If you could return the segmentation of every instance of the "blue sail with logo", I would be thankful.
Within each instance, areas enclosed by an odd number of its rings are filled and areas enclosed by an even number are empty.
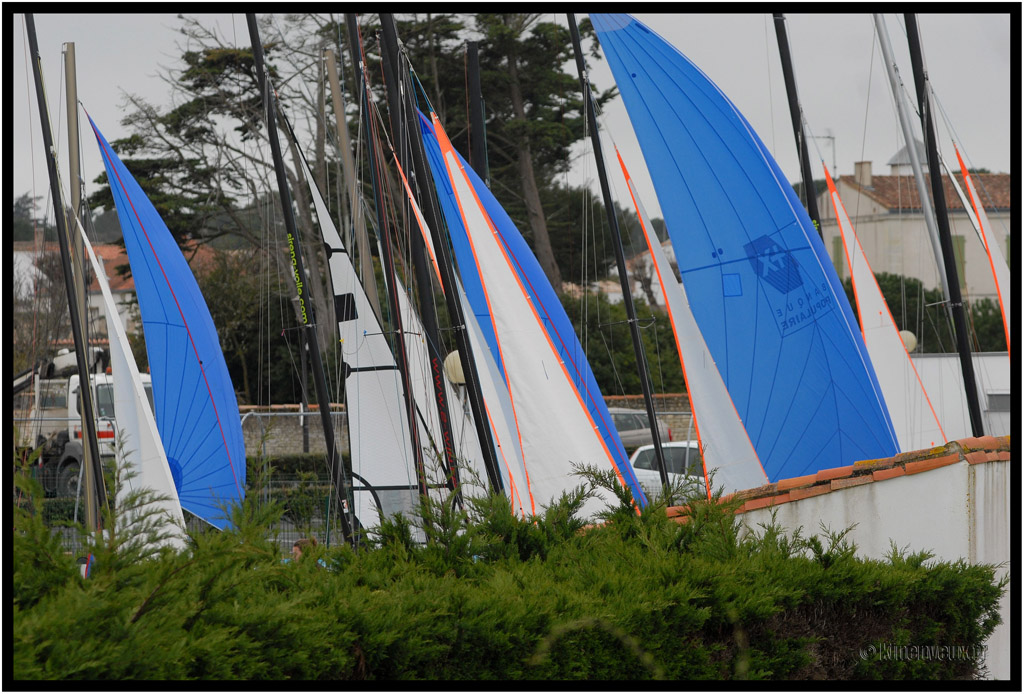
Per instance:
[[[187,261],[155,208],[90,118],[91,124],[101,152],[128,254],[143,326],[152,382],[156,423],[163,444],[182,508],[222,530],[229,525],[224,509],[243,501],[246,478],[246,457],[236,397],[210,313]]]
[[[532,251],[507,213],[469,164],[459,154],[459,161],[465,171],[513,266],[544,328],[611,455],[615,466],[636,500],[642,505],[646,505],[646,497],[638,482],[583,349],[570,319]],[[454,191],[450,187],[441,151],[429,121],[420,113],[421,136],[433,176],[465,292],[498,367],[502,370],[501,356],[491,323],[487,302],[478,276],[471,246],[462,223]]]
[[[669,43],[629,15],[595,14],[589,15],[626,106],[654,185],[693,313],[770,481],[897,453],[897,441],[876,378],[847,299],[817,232],[782,172],[745,118],[705,74]]]

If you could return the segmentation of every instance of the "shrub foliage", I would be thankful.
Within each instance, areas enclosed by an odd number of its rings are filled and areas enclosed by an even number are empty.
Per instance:
[[[992,566],[932,561],[928,554],[896,551],[883,561],[860,559],[843,532],[785,533],[775,523],[744,530],[731,504],[692,495],[686,523],[675,522],[657,501],[637,514],[627,494],[606,477],[583,469],[579,487],[529,521],[514,516],[502,496],[470,498],[462,509],[449,498],[425,500],[419,518],[390,517],[352,546],[313,547],[299,561],[283,562],[269,529],[282,508],[251,503],[231,510],[233,530],[191,533],[186,550],[153,549],[160,525],[130,526],[117,522],[117,508],[107,512],[107,534],[85,535],[93,555],[91,576],[85,579],[44,522],[41,489],[23,474],[15,482],[36,503],[16,508],[13,541],[13,670],[15,679],[328,679],[565,680],[590,679],[943,679],[976,677],[981,665],[981,645],[999,621],[998,600],[1004,588]],[[972,658],[903,660],[880,658],[888,644],[956,646]],[[582,502],[602,486],[611,504],[597,520],[578,517]],[[427,543],[415,542],[420,527]]]

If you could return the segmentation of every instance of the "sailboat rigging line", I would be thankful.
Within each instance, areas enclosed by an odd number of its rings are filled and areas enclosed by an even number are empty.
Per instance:
[[[458,294],[452,257],[443,236],[444,232],[443,220],[436,199],[426,190],[421,199],[427,222],[435,232],[433,237],[434,251],[442,272],[442,283],[453,289],[444,294],[451,324],[455,329],[456,343],[482,454],[489,483],[495,491],[505,491],[498,465],[492,433],[488,421],[478,375],[477,365],[466,329],[466,321]],[[432,181],[421,137],[418,114],[412,102],[412,90],[404,79],[406,86],[404,106],[408,109],[404,124],[408,135],[407,141],[411,149],[414,177],[424,189],[431,188],[428,184]],[[392,14],[381,14],[381,21],[387,41],[392,44],[392,50],[397,62],[397,37]],[[397,75],[403,73],[395,65]]]
[[[973,434],[977,438],[983,435],[983,423],[969,341],[969,335],[952,241],[941,171],[938,158],[934,124],[928,99],[927,80],[916,15],[909,12],[906,16],[907,33],[922,125],[924,131],[932,193],[938,224],[945,273],[949,280],[949,297],[953,313],[957,346],[968,404]],[[928,206],[928,200],[922,199],[922,206]]]
[[[263,50],[254,13],[247,13],[246,17],[253,51],[254,66],[264,106],[264,110],[287,234],[300,306],[304,305],[302,282],[305,272],[302,261],[301,246],[297,241],[297,231],[292,211],[291,199],[277,132],[273,93],[270,87],[269,73],[264,64]],[[312,320],[313,306],[308,311],[301,311],[302,318],[307,327],[304,337],[311,354],[316,392],[326,444],[328,461],[335,481],[335,492],[339,498],[340,515],[344,539],[354,546],[356,541],[353,530],[354,507],[350,497],[350,488],[344,463],[338,454],[323,363]]]
[[[384,201],[382,172],[378,162],[377,145],[381,139],[373,131],[374,122],[371,117],[364,120],[366,128],[368,161],[369,163],[378,219],[378,234],[385,274],[391,325],[395,327],[395,344],[394,355],[400,374],[413,457],[420,495],[426,496],[428,492],[423,457],[415,414],[415,404],[411,388],[408,363],[408,352],[406,348],[397,288],[395,284],[395,268],[388,225],[384,215]],[[360,85],[360,99],[364,102],[369,113],[373,102],[368,82],[360,37],[354,14],[347,13],[346,18],[352,46],[359,47],[360,57],[356,69]]]
[[[631,293],[628,271],[623,250],[620,230],[616,219],[607,176],[604,165],[600,136],[597,127],[594,100],[585,63],[574,13],[567,13],[578,72],[583,94],[585,115],[590,124],[592,145],[609,224],[612,234],[612,244],[615,254],[624,303],[630,323],[630,330],[639,378],[642,387],[655,456],[662,484],[667,495],[671,492],[650,385],[647,362],[641,338],[636,326],[636,314]]]
[[[420,301],[420,321],[428,338],[426,342],[432,386],[442,445],[441,465],[460,506],[464,505],[460,487],[458,463],[454,448],[455,442],[444,377],[444,358],[439,350],[440,340],[432,286],[425,256],[426,250],[422,235],[411,231],[410,214],[405,214],[407,246],[410,256]],[[407,80],[402,78],[401,61],[393,15],[383,13],[380,17],[382,29],[382,58],[393,134],[398,143],[398,151],[391,149],[406,187],[407,196],[403,198],[403,212],[411,207],[408,194],[411,189],[403,171],[408,168],[412,144],[409,131],[405,124],[406,119],[415,119],[415,112],[408,113],[412,92]]]
[[[87,347],[84,343],[82,331],[83,318],[80,314],[73,284],[67,218],[64,213],[60,182],[42,78],[40,57],[33,14],[27,12],[24,16],[26,24],[42,132],[59,245],[78,371],[85,386],[80,388],[82,405],[83,443],[88,446],[93,468],[93,478],[96,485],[96,500],[99,508],[109,508],[96,435],[95,412],[92,390],[89,386],[89,371]]]
[[[231,458],[230,449],[224,431],[220,413],[218,411],[202,360],[194,340],[189,322],[181,308],[177,294],[167,275],[165,268],[154,248],[148,232],[123,181],[111,162],[110,167],[115,172],[118,185],[125,199],[129,205],[142,233],[145,237],[153,257],[170,294],[174,301],[194,354],[196,358],[216,421],[224,448],[239,496],[243,496],[243,490],[238,478],[238,474],[235,468],[235,462]],[[101,150],[105,160],[111,161],[111,153],[106,148],[106,142],[101,142]],[[99,140],[99,134],[90,116],[90,123]]]

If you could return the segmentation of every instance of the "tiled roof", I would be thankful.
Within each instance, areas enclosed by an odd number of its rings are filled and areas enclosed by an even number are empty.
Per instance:
[[[117,244],[95,244],[93,248],[97,256],[103,264],[111,291],[115,292],[135,291],[134,282],[131,276],[127,277],[117,272],[117,268],[122,265],[128,265],[129,261],[125,248]],[[207,245],[196,244],[185,250],[185,257],[193,269],[203,266],[211,260],[215,251]],[[15,242],[14,251],[35,251],[33,242]],[[59,252],[59,245],[55,242],[46,242],[38,252]],[[89,287],[89,293],[100,292],[98,281],[94,278]]]
[[[1010,459],[1010,436],[984,436],[963,439],[930,449],[902,453],[890,458],[860,461],[850,466],[822,470],[812,475],[784,479],[777,482],[721,497],[723,502],[733,499],[744,502],[736,509],[736,514],[829,493],[851,487],[879,482],[896,477],[916,474],[964,461],[971,465]],[[686,519],[687,507],[670,507],[667,511],[669,516],[683,523]]]
[[[840,181],[870,197],[889,210],[919,211],[921,207],[914,176],[872,175],[872,187],[866,188],[858,184],[853,175],[842,175]],[[1004,173],[996,174],[972,174],[972,179],[980,192],[982,202],[987,211],[1002,210],[1009,210],[1011,206],[1011,175]],[[951,210],[963,209],[960,199],[948,177],[944,177],[944,192],[947,208]],[[955,174],[962,189],[966,192],[962,175]]]

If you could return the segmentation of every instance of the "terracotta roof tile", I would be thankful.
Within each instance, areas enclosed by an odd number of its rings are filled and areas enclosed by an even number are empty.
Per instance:
[[[831,491],[831,487],[830,484],[820,484],[812,487],[800,489],[795,489],[789,492],[792,501],[811,497],[827,493]]]
[[[854,473],[854,468],[853,464],[848,466],[820,470],[816,475],[816,480],[819,482],[823,482],[842,477],[848,477]]]
[[[872,476],[865,475],[860,475],[862,476],[830,480],[830,491],[861,485],[874,481]]]
[[[816,474],[784,479],[777,482],[777,490],[780,492],[808,486],[813,485],[817,482],[817,478]]]
[[[896,466],[885,469],[877,470],[872,472],[872,479],[877,482],[896,477],[903,476],[907,473],[904,468],[900,466]]]
[[[862,192],[890,210],[920,211],[921,207],[914,176],[872,175],[871,188],[861,187],[852,175],[842,175],[840,181]],[[1003,173],[995,174],[972,174],[972,179],[981,193],[982,202],[988,211],[1011,209],[1011,175]],[[944,191],[948,210],[959,210],[963,208],[961,201],[948,177],[943,177]],[[962,175],[955,174],[958,182],[966,192]]]
[[[130,264],[125,248],[118,244],[95,244],[93,248],[98,258],[103,264],[111,291],[116,292],[134,291],[134,280],[117,272],[117,267]],[[193,244],[182,252],[194,272],[197,267],[204,267],[209,263],[217,252],[207,245],[199,244]],[[42,245],[40,252],[59,252],[59,245],[54,242],[49,242]],[[30,242],[19,242],[16,246],[16,250],[33,251],[35,246]],[[98,282],[94,277],[89,287],[89,293],[100,291]]]
[[[904,467],[908,475],[919,473],[956,463],[961,462],[962,457],[959,453],[937,458],[907,462]]]
[[[730,500],[742,500],[743,504],[736,510],[736,514],[821,495],[851,487],[924,472],[963,461],[973,465],[999,461],[1009,461],[1011,457],[1010,437],[985,436],[978,438],[965,438],[932,448],[901,453],[889,458],[859,461],[849,466],[827,469],[812,475],[783,479],[778,482],[722,496],[720,504]],[[687,509],[683,507],[673,507],[668,510],[670,517],[685,523]]]

